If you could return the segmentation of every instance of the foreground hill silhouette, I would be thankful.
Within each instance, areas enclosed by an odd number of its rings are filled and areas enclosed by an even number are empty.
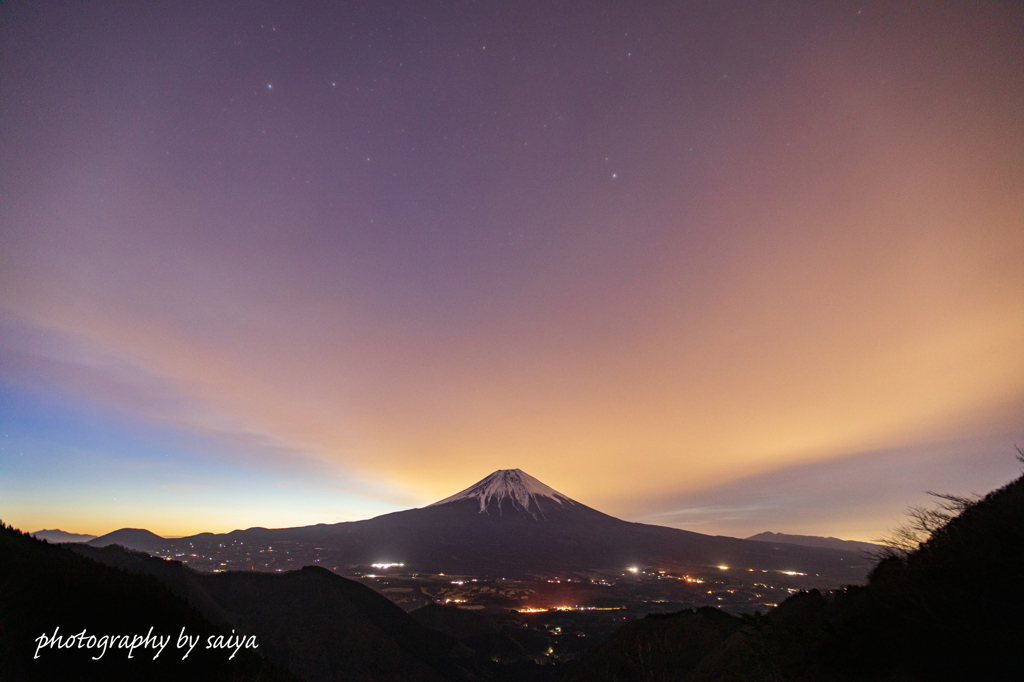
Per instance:
[[[376,681],[459,682],[474,680],[553,680],[554,668],[522,671],[485,660],[453,636],[430,629],[373,590],[316,566],[281,574],[250,572],[210,574],[195,572],[179,562],[156,558],[115,545],[99,548],[81,544],[59,546],[45,543],[4,525],[0,537],[0,679],[4,682],[27,680],[258,680],[262,682]],[[182,627],[205,643],[210,635],[226,635],[235,630],[256,636],[258,652],[244,649],[228,661],[229,651],[195,648],[185,662],[173,641],[156,661],[139,650],[131,661],[123,650],[110,649],[100,661],[92,661],[89,650],[43,650],[35,660],[36,637],[59,626],[61,634],[146,634],[151,626],[156,634],[177,634]]]
[[[584,659],[565,682],[673,680],[695,682],[727,680],[816,682],[894,680],[1019,680],[1024,669],[1024,518],[1024,476],[972,504],[933,533],[917,550],[908,553],[892,552],[873,569],[867,585],[847,587],[827,595],[815,590],[795,595],[767,614],[737,618],[708,609],[645,618],[626,625]]]
[[[297,679],[265,660],[252,649],[244,649],[229,661],[230,652],[204,648],[209,636],[230,635],[230,629],[217,627],[151,576],[127,573],[98,563],[59,546],[51,545],[0,523],[0,681],[11,682],[26,680],[194,680],[288,682]],[[172,640],[155,661],[153,649],[137,649],[130,660],[126,649],[108,649],[99,660],[90,660],[101,653],[98,649],[41,649],[36,659],[37,636],[53,634],[58,627],[58,635],[67,636],[87,630],[87,635],[147,635],[151,627],[156,635],[172,635]],[[184,650],[177,650],[175,640],[183,628],[202,642],[183,660]]]
[[[129,573],[153,576],[214,623],[255,634],[267,659],[289,670],[308,682],[335,681],[408,680],[412,682],[459,681],[473,679],[473,652],[459,645],[457,639],[424,627],[397,606],[364,585],[345,579],[321,567],[309,566],[287,573],[233,572],[213,574],[195,572],[179,562],[160,559],[117,546],[97,547],[74,545],[73,551]]]

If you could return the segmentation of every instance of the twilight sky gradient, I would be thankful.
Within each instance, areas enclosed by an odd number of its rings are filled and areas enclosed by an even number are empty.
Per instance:
[[[1024,443],[1024,23],[1014,2],[426,3],[69,3],[4,1],[0,13],[0,518],[26,530],[54,528],[98,534],[131,525],[167,535],[351,520],[436,501],[501,468],[520,468],[580,502],[624,518],[743,537],[764,530],[870,539],[891,528],[926,489],[985,492],[1019,473],[1013,445]]]

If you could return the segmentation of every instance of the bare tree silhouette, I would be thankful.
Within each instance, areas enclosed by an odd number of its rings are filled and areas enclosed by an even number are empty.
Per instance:
[[[935,506],[914,506],[907,509],[906,513],[907,519],[888,534],[873,540],[881,546],[878,550],[869,553],[877,562],[893,557],[904,559],[923,545],[952,520],[980,501],[983,496],[975,494],[967,496],[927,491],[925,492],[937,500]],[[1017,457],[1022,458],[1024,453]]]

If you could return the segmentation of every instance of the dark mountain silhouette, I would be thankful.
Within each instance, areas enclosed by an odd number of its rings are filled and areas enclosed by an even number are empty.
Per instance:
[[[286,573],[233,572],[214,574],[194,572],[180,562],[164,560],[115,546],[100,548],[76,545],[72,550],[124,571],[152,575],[214,623],[255,633],[266,657],[310,682],[321,680],[356,681],[382,680],[439,681],[472,679],[473,652],[460,646],[456,639],[422,626],[392,602],[362,584],[350,581],[322,568],[310,566]]]
[[[93,547],[103,547],[116,544],[131,549],[143,551],[151,551],[166,544],[167,540],[145,529],[125,528],[89,540],[86,544]]]
[[[501,614],[479,610],[467,610],[447,605],[429,604],[408,614],[425,626],[453,637],[476,653],[480,660],[481,678],[496,682],[556,682],[573,663],[551,661],[548,655],[556,641],[549,634],[525,627],[511,612]]]
[[[745,539],[749,540],[765,542],[776,544],[785,544],[836,549],[859,552],[867,552],[874,555],[884,548],[880,545],[861,541],[844,540],[832,537],[828,537],[797,535],[769,532],[763,532]]]
[[[425,626],[453,637],[467,645],[486,659],[509,663],[525,660],[542,658],[552,643],[550,638],[534,630],[511,626],[505,622],[501,622],[491,614],[481,611],[472,611],[439,604],[429,604],[409,613],[412,617]]]
[[[817,574],[823,584],[836,585],[864,580],[871,563],[856,552],[748,541],[620,520],[568,498],[519,470],[500,470],[464,491],[426,507],[387,514],[364,521],[280,529],[255,528],[223,534],[206,533],[174,541],[176,547],[200,546],[235,541],[258,543],[288,542],[336,550],[351,567],[386,561],[401,561],[411,570],[424,573],[464,573],[505,577],[642,566],[677,567],[689,570],[721,566]]]
[[[934,531],[919,548],[908,553],[894,551],[876,565],[866,586],[851,586],[828,594],[815,590],[796,594],[765,615],[749,615],[738,619],[724,614],[713,617],[705,610],[648,618],[624,626],[597,649],[584,657],[567,681],[662,680],[701,682],[724,680],[816,682],[894,680],[911,682],[941,680],[1018,680],[1024,667],[1024,625],[1019,612],[1024,600],[1024,476],[976,502],[967,504],[961,513]]]
[[[71,679],[100,680],[144,679],[161,680],[276,680],[335,681],[408,680],[412,682],[461,682],[477,679],[515,679],[488,672],[481,678],[481,661],[454,637],[429,629],[369,588],[316,566],[281,574],[252,572],[211,574],[194,572],[180,562],[154,557],[116,545],[99,548],[85,544],[49,545],[5,526],[0,538],[0,680]],[[209,635],[226,635],[235,631],[257,637],[258,655],[245,649],[229,662],[229,652],[196,648],[185,662],[172,655],[173,642],[158,661],[136,658],[130,661],[123,652],[111,651],[96,663],[83,651],[46,650],[34,661],[35,638],[60,626],[60,633],[145,634],[152,625],[158,634],[178,634],[183,627],[206,642]]]
[[[621,680],[640,681],[680,680],[694,669],[709,652],[720,646],[743,625],[744,620],[710,607],[704,607],[696,610],[686,610],[671,614],[652,614],[629,623],[618,629],[612,636],[583,658],[563,682],[609,682]]]
[[[400,608],[367,587],[345,579],[325,569],[312,566],[281,575],[253,572],[194,576],[199,584],[230,620],[257,634],[267,645],[267,656],[310,682],[318,680],[398,680],[423,681],[467,679],[469,674],[460,669],[459,658],[469,663],[473,652],[460,649],[456,640],[423,627]]]
[[[33,537],[53,543],[64,543],[87,542],[97,537],[93,535],[71,533],[59,529],[41,530],[29,534]]]
[[[216,680],[233,681],[250,680],[290,682],[296,678],[266,661],[251,649],[243,649],[230,661],[225,651],[204,648],[209,636],[229,636],[231,631],[217,627],[152,577],[127,573],[98,563],[58,545],[51,545],[0,523],[0,678],[5,682],[67,680]],[[35,659],[40,634],[68,636],[86,631],[86,635],[148,635],[151,627],[155,635],[178,637],[183,627],[188,635],[199,636],[202,643],[185,659],[172,640],[155,661],[154,649],[136,650],[131,660],[126,649],[109,649],[97,660],[91,660],[101,652],[96,648],[43,648]]]

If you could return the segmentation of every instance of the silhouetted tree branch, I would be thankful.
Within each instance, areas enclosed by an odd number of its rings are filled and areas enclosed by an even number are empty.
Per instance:
[[[913,506],[907,510],[907,520],[898,526],[887,536],[883,536],[876,541],[883,546],[875,558],[880,560],[891,557],[903,558],[917,550],[950,521],[978,502],[982,498],[976,495],[964,496],[926,491],[931,496],[939,500],[934,507]]]

